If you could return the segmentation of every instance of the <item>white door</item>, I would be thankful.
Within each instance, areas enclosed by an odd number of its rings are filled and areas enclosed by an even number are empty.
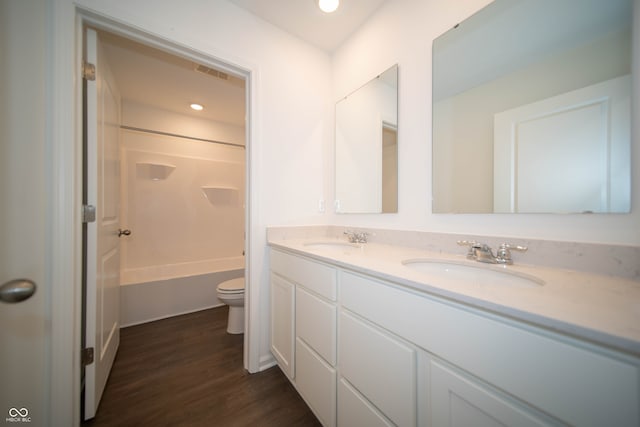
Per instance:
[[[0,286],[15,279],[27,278],[38,284],[33,297],[18,303],[0,302],[0,420],[6,420],[6,425],[23,423],[23,418],[30,421],[30,425],[46,425],[51,421],[48,412],[49,357],[50,325],[48,310],[50,290],[46,272],[46,224],[47,200],[45,167],[47,155],[45,143],[46,127],[46,93],[44,85],[46,74],[46,19],[47,7],[45,2],[29,1],[1,1],[0,6],[0,56],[1,60],[0,85]]]
[[[87,204],[96,207],[96,220],[87,224],[86,245],[87,256],[86,277],[86,346],[94,349],[93,362],[85,367],[85,420],[94,417],[114,360],[119,342],[119,271],[120,267],[119,226],[120,169],[119,164],[120,96],[102,50],[97,33],[91,29],[86,29],[85,61],[96,66],[95,80],[86,80],[87,175],[86,180]]]

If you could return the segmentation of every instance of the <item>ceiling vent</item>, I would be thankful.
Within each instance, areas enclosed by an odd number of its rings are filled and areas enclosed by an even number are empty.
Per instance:
[[[205,65],[196,64],[195,69],[195,71],[210,75],[223,80],[227,80],[229,79],[229,75],[228,74],[221,71],[204,66]]]

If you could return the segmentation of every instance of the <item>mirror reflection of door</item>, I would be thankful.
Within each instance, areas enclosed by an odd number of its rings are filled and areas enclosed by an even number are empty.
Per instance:
[[[398,210],[398,156],[397,133],[397,126],[387,123],[383,123],[382,134],[382,213],[396,213]]]
[[[519,141],[514,156],[506,162],[519,170],[517,174],[500,165],[494,152],[494,137],[503,130],[494,127],[494,117],[505,112],[528,108],[536,103],[562,96],[635,73],[632,69],[634,45],[633,0],[613,0],[585,2],[581,0],[496,0],[433,41],[433,160],[433,213],[625,213],[630,211],[631,157],[627,155],[632,145],[629,113],[615,114],[621,100],[592,97],[601,100],[599,108],[545,109],[537,117],[535,112],[517,121]],[[585,144],[598,149],[587,162]],[[621,93],[633,94],[630,84]],[[515,134],[512,127],[507,125],[507,136]],[[569,114],[556,115],[560,111],[573,111]]]
[[[494,120],[494,212],[527,213],[570,212],[594,213],[623,212],[630,206],[630,103],[631,75],[626,75],[498,113]]]

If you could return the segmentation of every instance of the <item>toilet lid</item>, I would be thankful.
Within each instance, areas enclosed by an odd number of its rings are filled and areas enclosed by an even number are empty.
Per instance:
[[[240,293],[244,291],[245,282],[243,277],[239,278],[230,280],[220,283],[217,288],[218,291],[226,293]]]

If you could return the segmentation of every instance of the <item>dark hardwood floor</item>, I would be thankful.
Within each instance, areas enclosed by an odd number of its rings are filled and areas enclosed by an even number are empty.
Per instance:
[[[277,366],[257,374],[250,374],[243,369],[243,336],[226,334],[227,306],[121,329],[119,350],[96,417],[82,425],[87,427],[116,426],[279,426],[320,426],[319,422]]]

